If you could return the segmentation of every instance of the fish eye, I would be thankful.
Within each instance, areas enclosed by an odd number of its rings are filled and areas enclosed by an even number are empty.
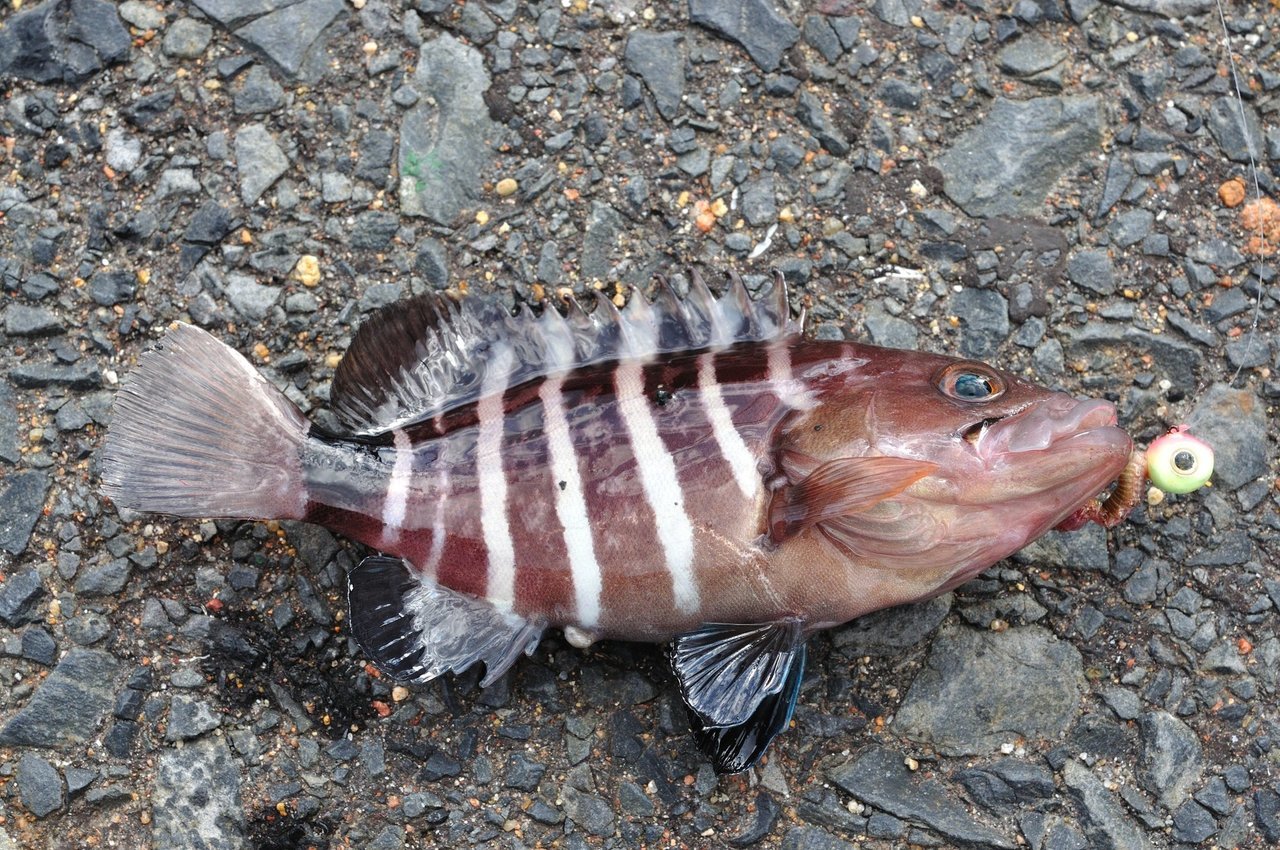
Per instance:
[[[1151,443],[1147,451],[1148,476],[1154,485],[1164,491],[1181,494],[1189,493],[1204,485],[1212,475],[1214,464],[1214,452],[1208,444],[1186,432],[1186,426],[1178,426]]]
[[[937,386],[943,394],[951,398],[967,402],[983,402],[990,401],[1002,395],[1005,390],[1004,381],[990,368],[978,363],[964,362],[949,365],[941,372],[936,381]]]

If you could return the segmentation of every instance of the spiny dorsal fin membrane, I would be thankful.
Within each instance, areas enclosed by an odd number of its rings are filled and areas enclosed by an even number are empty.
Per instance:
[[[539,377],[604,362],[769,340],[801,332],[801,323],[791,318],[783,279],[775,274],[772,298],[752,299],[738,275],[730,274],[730,288],[717,299],[694,271],[688,295],[681,299],[662,278],[659,296],[652,302],[636,291],[621,311],[606,297],[599,294],[597,308],[588,314],[576,301],[570,301],[566,315],[549,306],[537,316],[524,304],[514,316],[496,299],[472,296],[458,301],[434,292],[384,307],[363,323],[336,371],[331,389],[331,409],[353,434],[369,436],[410,425],[478,399],[487,385],[514,386]]]

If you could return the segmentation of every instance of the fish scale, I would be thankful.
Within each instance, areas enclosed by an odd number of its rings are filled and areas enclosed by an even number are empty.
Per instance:
[[[749,768],[788,722],[799,693],[808,634],[884,607],[924,599],[958,585],[1060,523],[1086,521],[1093,498],[1125,468],[1133,445],[1106,402],[1078,401],[982,363],[845,342],[806,341],[789,311],[780,276],[769,299],[753,300],[736,276],[720,298],[695,274],[683,299],[663,283],[653,302],[636,292],[622,311],[601,295],[594,310],[509,310],[495,299],[425,295],[378,311],[359,329],[331,384],[331,407],[345,430],[334,435],[312,425],[238,354],[198,328],[180,325],[145,354],[120,392],[101,464],[104,490],[119,506],[186,516],[307,519],[378,549],[348,575],[349,625],[362,650],[393,678],[420,682],[483,663],[489,685],[555,626],[577,647],[604,637],[666,642],[696,740],[720,772]]]

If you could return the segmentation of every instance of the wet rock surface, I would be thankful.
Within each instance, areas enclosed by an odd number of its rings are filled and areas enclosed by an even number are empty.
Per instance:
[[[414,848],[419,847],[738,847],[1253,848],[1280,841],[1280,789],[1275,778],[1280,639],[1276,233],[1252,191],[1275,195],[1280,158],[1280,13],[1270,3],[1227,4],[1234,73],[1213,0],[1120,0],[958,5],[930,0],[625,2],[382,0],[29,0],[0,13],[0,285],[0,781],[0,847]],[[1147,503],[1116,529],[1051,534],[945,596],[815,635],[793,725],[751,777],[717,778],[698,754],[660,649],[606,642],[580,652],[553,631],[500,682],[481,690],[478,672],[404,688],[376,673],[348,635],[344,575],[368,552],[316,526],[143,516],[117,509],[99,493],[99,453],[114,394],[171,321],[195,322],[241,352],[323,428],[338,426],[327,408],[334,368],[366,314],[404,295],[440,289],[507,292],[514,303],[570,291],[584,304],[671,273],[683,288],[686,267],[740,271],[755,291],[780,269],[813,334],[981,358],[1074,395],[1110,398],[1139,446],[1186,421],[1219,452],[1212,488]]]

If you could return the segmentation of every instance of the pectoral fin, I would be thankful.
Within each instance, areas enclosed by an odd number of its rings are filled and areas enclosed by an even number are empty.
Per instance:
[[[411,571],[402,560],[380,556],[367,557],[347,576],[351,632],[363,651],[390,677],[403,681],[426,682],[446,672],[460,673],[481,660],[487,669],[481,685],[486,687],[508,670],[522,652],[530,655],[537,645],[544,627],[513,614],[503,614],[487,601],[440,586],[433,581]]]
[[[813,525],[864,511],[897,495],[935,470],[937,465],[929,462],[903,458],[877,457],[843,458],[823,463],[802,479],[775,492],[769,508],[769,529],[774,542],[780,542]]]
[[[773,739],[788,726],[799,692],[806,654],[802,622],[792,618],[778,622],[761,624],[709,624],[674,639],[668,651],[697,742],[718,773],[733,773],[745,770],[757,762]]]

